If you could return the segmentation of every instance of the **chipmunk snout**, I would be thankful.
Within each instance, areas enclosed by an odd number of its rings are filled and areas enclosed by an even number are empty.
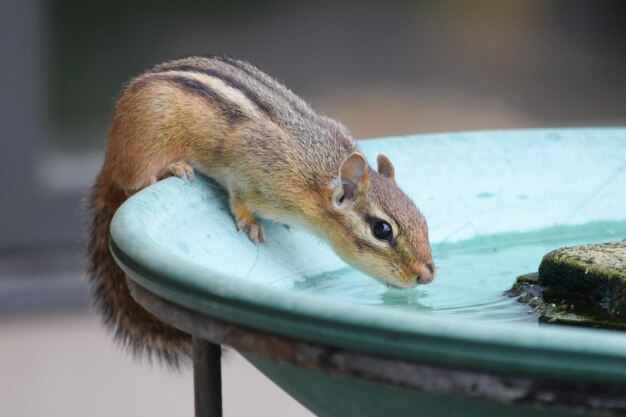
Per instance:
[[[417,284],[426,284],[431,282],[435,279],[436,275],[436,269],[433,263],[428,263],[424,264],[420,263],[415,265],[416,281]]]

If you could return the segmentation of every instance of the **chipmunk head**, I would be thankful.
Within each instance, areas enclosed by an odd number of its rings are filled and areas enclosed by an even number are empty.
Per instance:
[[[428,229],[425,219],[412,201],[400,189],[395,182],[393,165],[384,154],[377,157],[378,168],[377,172],[371,169],[363,155],[356,152],[348,156],[341,165],[337,178],[332,183],[331,206],[336,215],[332,216],[329,226],[339,228],[338,233],[329,233],[331,244],[335,250],[346,262],[383,282],[396,287],[410,287],[431,282],[436,274],[428,238]]]

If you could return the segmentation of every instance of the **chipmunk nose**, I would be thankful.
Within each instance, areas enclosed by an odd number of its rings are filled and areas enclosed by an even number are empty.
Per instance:
[[[420,264],[417,268],[417,273],[416,280],[417,284],[426,284],[431,282],[435,279],[436,275],[436,269],[433,263],[428,263],[424,264]]]

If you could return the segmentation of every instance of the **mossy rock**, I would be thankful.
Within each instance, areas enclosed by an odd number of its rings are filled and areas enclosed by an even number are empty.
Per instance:
[[[558,249],[545,255],[539,268],[539,282],[544,289],[543,297],[546,302],[561,304],[570,304],[577,313],[594,316],[606,319],[618,319],[622,321],[626,318],[626,240],[601,244],[582,245]]]
[[[555,250],[545,255],[539,268],[539,273],[532,273],[518,277],[515,284],[506,294],[518,297],[518,301],[529,305],[537,313],[539,322],[611,329],[626,330],[626,240],[594,245],[583,245]]]
[[[517,297],[518,302],[526,304],[531,307],[537,316],[540,323],[587,327],[620,330],[626,330],[626,320],[620,319],[615,319],[602,312],[599,314],[595,311],[587,306],[583,308],[577,307],[563,299],[558,301],[554,300],[547,301],[544,297],[544,293],[551,291],[543,287],[539,280],[539,274],[535,273],[530,273],[517,278],[515,283],[511,289],[506,292],[506,296]]]

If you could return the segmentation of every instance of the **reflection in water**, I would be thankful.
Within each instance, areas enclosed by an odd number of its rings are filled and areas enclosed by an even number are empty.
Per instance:
[[[434,254],[438,267],[438,277],[434,283],[410,289],[397,289],[388,287],[351,268],[346,267],[314,275],[305,276],[292,284],[295,290],[334,300],[360,304],[378,305],[382,307],[475,319],[492,322],[517,322],[536,323],[537,319],[530,308],[503,294],[514,282],[518,275],[536,271],[544,254],[558,247],[587,243],[595,243],[620,239],[626,228],[626,224],[599,225],[595,224],[524,234],[483,237],[460,243],[434,245]]]
[[[425,311],[429,311],[433,309],[427,305],[422,304],[420,300],[428,296],[428,293],[422,289],[417,289],[417,288],[408,290],[393,288],[388,288],[381,296],[380,298],[383,304],[399,308],[408,307],[406,308]]]

